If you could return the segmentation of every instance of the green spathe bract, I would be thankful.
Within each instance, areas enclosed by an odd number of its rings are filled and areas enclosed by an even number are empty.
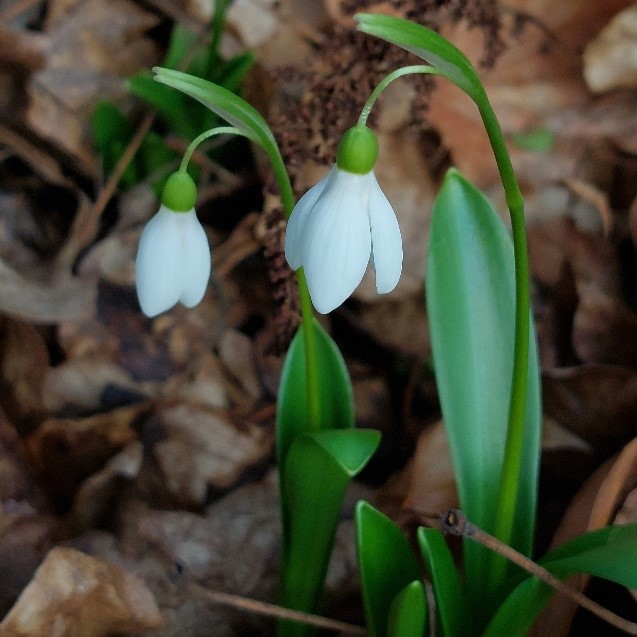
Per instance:
[[[468,518],[478,526],[491,533],[495,522],[498,489],[504,454],[513,358],[515,300],[512,243],[503,224],[487,199],[455,170],[449,170],[434,204],[429,241],[426,281],[427,303],[437,384],[462,508]],[[531,346],[528,379],[521,480],[513,525],[512,545],[526,556],[530,554],[533,538],[536,506],[541,416],[539,374],[534,338],[530,333]],[[475,608],[488,592],[488,551],[470,541],[465,541],[465,561],[466,583],[469,602]]]
[[[168,179],[164,187],[162,195],[162,204],[174,212],[186,212],[194,208],[197,196],[197,190],[196,185],[190,175],[184,171],[179,171],[172,174]]]
[[[367,126],[361,125],[357,125],[347,130],[340,141],[336,158],[336,163],[338,168],[354,174],[364,175],[369,173],[373,168],[378,156],[378,141],[376,136]]]

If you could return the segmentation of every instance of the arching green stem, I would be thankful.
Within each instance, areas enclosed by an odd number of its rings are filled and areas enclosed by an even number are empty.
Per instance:
[[[317,358],[313,324],[313,308],[303,269],[301,268],[296,271],[302,321],[303,336],[305,344],[306,379],[307,379],[309,419],[313,430],[319,430],[321,419],[321,403],[318,383]],[[278,149],[275,157],[271,152],[270,157],[274,172],[281,196],[285,218],[289,219],[295,204],[294,196],[289,177]]]
[[[204,141],[209,138],[217,135],[226,134],[231,134],[250,137],[237,128],[229,126],[220,126],[208,130],[202,133],[191,142],[188,147],[181,162],[179,170],[181,172],[185,172],[192,156],[197,147]]]
[[[358,125],[365,125],[371,110],[378,98],[391,82],[406,75],[415,74],[430,74],[439,75],[440,71],[436,68],[430,65],[415,65],[400,68],[388,74],[376,87],[370,95],[363,108],[358,121]]]
[[[302,319],[302,326],[305,344],[309,419],[313,430],[319,430],[321,405],[319,393],[316,356],[316,346],[314,342],[313,315],[313,308],[303,270],[299,269],[296,274],[297,278]],[[295,202],[292,187],[280,153],[277,147],[273,145],[265,149],[271,162],[279,190],[286,219],[291,215]],[[219,126],[204,132],[194,139],[187,148],[180,166],[180,171],[185,171],[195,149],[205,140],[216,135],[227,134],[239,135],[253,140],[253,137],[238,128],[230,126]]]
[[[484,90],[474,98],[478,107],[494,153],[504,189],[511,220],[514,251],[516,300],[514,354],[511,391],[507,433],[497,506],[494,536],[506,544],[511,542],[523,454],[524,425],[527,387],[530,334],[530,292],[528,256],[524,215],[524,203],[505,143],[501,128]],[[496,557],[492,562],[491,580],[496,586],[502,579],[506,569],[506,561]]]

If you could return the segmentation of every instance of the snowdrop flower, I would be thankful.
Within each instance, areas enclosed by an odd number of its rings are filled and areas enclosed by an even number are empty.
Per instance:
[[[144,314],[153,317],[169,309],[179,302],[189,308],[196,306],[202,299],[206,290],[211,270],[211,258],[207,237],[195,214],[196,185],[186,172],[176,172],[169,178],[163,191],[161,207],[145,227],[141,236],[136,261],[136,285],[139,302]]]
[[[402,268],[402,241],[398,222],[392,208],[377,182],[373,169],[378,153],[378,142],[373,132],[365,126],[359,125],[348,130],[341,140],[335,164],[327,176],[313,187],[300,199],[289,218],[285,240],[285,256],[293,270],[303,266],[312,302],[319,313],[326,314],[342,304],[360,283],[370,260],[375,270],[377,291],[384,294],[393,290],[399,280]]]

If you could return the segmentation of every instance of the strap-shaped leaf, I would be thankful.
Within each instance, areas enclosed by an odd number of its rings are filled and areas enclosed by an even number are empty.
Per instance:
[[[319,429],[346,429],[354,426],[355,410],[352,386],[345,362],[337,346],[327,333],[315,319],[312,324],[316,361],[316,370],[321,400]],[[312,430],[307,407],[307,384],[304,335],[301,326],[292,341],[286,356],[281,376],[277,404],[277,458],[279,467],[284,467],[285,457],[292,442],[298,434]]]
[[[472,522],[489,532],[493,530],[505,446],[513,360],[515,300],[514,266],[512,242],[500,218],[486,198],[456,170],[449,170],[434,204],[429,241],[426,283],[427,304],[437,384],[462,508]],[[535,338],[531,335],[522,464],[512,544],[519,551],[529,556],[533,538],[536,506],[541,422],[539,371]],[[465,544],[465,565],[470,604],[478,603],[484,591],[488,551],[468,540]]]
[[[392,601],[390,606],[388,620],[387,637],[424,637],[427,626],[427,619],[428,613],[426,597],[422,581],[416,580],[409,584],[396,595]]]
[[[408,584],[421,579],[420,567],[415,555],[402,532],[394,522],[363,500],[357,504],[355,515],[357,548],[362,591],[368,629],[370,637],[385,637],[387,633],[390,606],[395,598]]]
[[[357,14],[355,18],[358,24],[358,30],[377,37],[399,46],[415,54],[434,66],[446,77],[461,88],[476,100],[484,92],[473,66],[462,52],[439,34],[428,28],[404,19],[378,14]]]
[[[604,528],[575,538],[564,545],[548,553],[540,562],[542,566],[561,579],[565,579],[576,573],[582,573],[610,580],[633,589],[637,588],[637,525],[623,525]],[[509,595],[494,616],[484,633],[484,637],[524,637],[542,609],[555,592],[552,588],[534,577],[529,577],[520,583]],[[515,622],[510,621],[513,616]]]
[[[241,98],[226,89],[211,82],[177,71],[158,67],[153,69],[157,81],[172,87],[189,95],[206,106],[222,118],[240,130],[248,137],[263,147],[269,155],[273,152],[277,157],[279,154],[278,147],[271,131],[264,119],[257,110]]]
[[[433,588],[436,604],[437,618],[442,629],[440,634],[444,637],[459,637],[465,634],[466,611],[461,582],[452,556],[443,535],[439,530],[420,527],[418,531],[418,539],[420,548]]]
[[[281,603],[286,607],[307,612],[317,612],[321,600],[324,581],[339,519],[345,490],[351,479],[363,468],[378,446],[380,439],[379,431],[350,429],[346,430],[332,430],[297,435],[290,447],[282,474],[283,519],[282,564],[283,571]],[[280,622],[278,633],[279,637],[299,636],[308,634],[308,627],[294,622]]]

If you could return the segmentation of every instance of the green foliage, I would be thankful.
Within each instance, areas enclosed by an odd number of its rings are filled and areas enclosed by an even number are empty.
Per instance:
[[[143,71],[128,80],[127,85],[129,92],[146,102],[155,109],[160,125],[146,134],[135,157],[120,180],[120,187],[128,188],[145,179],[151,179],[151,184],[159,198],[169,172],[167,166],[178,161],[179,154],[168,147],[164,139],[166,133],[177,135],[190,143],[201,131],[214,127],[218,122],[218,117],[204,106],[187,101],[184,96],[155,81],[149,71]],[[242,81],[254,63],[254,56],[250,53],[240,54],[229,60],[224,60],[219,56],[218,48],[229,1],[217,2],[210,29],[211,34],[209,47],[198,43],[198,36],[183,25],[175,24],[163,64],[170,69],[182,68],[189,73],[214,82],[232,92],[238,91]],[[96,148],[102,160],[105,176],[109,175],[129,143],[134,132],[134,127],[129,119],[111,102],[101,102],[97,107],[92,120],[92,130]],[[196,177],[198,170],[190,170],[192,176]]]
[[[420,581],[421,577],[420,567],[415,555],[402,532],[394,522],[362,500],[357,505],[355,514],[356,528],[356,540],[363,598],[367,621],[367,627],[371,637],[385,637],[387,633],[391,607],[394,602],[392,623],[398,629],[398,617],[403,611],[404,600],[394,601],[401,592],[410,600],[416,593],[403,593],[404,589],[415,581]],[[426,617],[423,616],[421,635],[426,624]]]
[[[466,634],[465,630],[467,625],[466,616],[466,606],[461,583],[454,561],[447,544],[441,532],[436,529],[421,528],[418,531],[418,540],[421,552],[431,581],[436,602],[437,619],[440,630],[440,634],[446,637],[460,637]]]
[[[423,584],[420,580],[415,580],[399,592],[392,601],[389,608],[387,634],[388,637],[423,637],[427,626],[427,617],[428,613],[427,602]]]
[[[547,554],[540,560],[540,564],[558,578],[565,579],[576,573],[583,573],[610,580],[633,589],[637,588],[637,525],[625,525],[608,527],[579,536]],[[484,633],[484,637],[524,637],[544,606],[554,593],[553,589],[534,577],[528,577],[519,583],[508,596],[496,612]],[[511,622],[512,617],[516,618],[516,622]]]
[[[351,384],[345,363],[335,343],[317,321],[312,320],[312,340],[316,357],[315,369],[321,398],[320,422],[316,431],[308,415],[306,360],[306,343],[302,326],[297,333],[287,353],[280,381],[277,415],[277,452],[280,475],[282,527],[282,586],[281,603],[288,607],[315,613],[320,605],[322,589],[347,484],[362,469],[374,452],[380,440],[380,434],[375,431],[354,429],[354,408]],[[291,622],[279,622],[278,636],[306,635],[312,632],[305,626]]]
[[[426,284],[427,302],[437,383],[462,509],[471,521],[488,532],[492,532],[497,508],[497,497],[505,447],[513,357],[515,300],[512,244],[503,224],[487,199],[454,169],[447,174],[434,206],[430,233]],[[529,556],[533,538],[536,506],[541,418],[539,372],[536,348],[532,341],[529,366],[522,466],[523,481],[520,485],[514,523],[513,547]],[[489,552],[468,540],[465,544],[466,587],[472,604],[477,604],[486,591]]]
[[[281,466],[281,488],[283,524],[282,560],[282,588],[281,603],[286,607],[314,613],[320,606],[322,591],[346,487],[350,481],[365,465],[376,449],[380,440],[380,433],[372,430],[329,429],[324,431],[300,434],[295,437]],[[285,637],[306,635],[314,632],[305,625],[282,620],[278,627],[278,636]]]
[[[306,344],[302,330],[299,328],[287,352],[281,375],[277,405],[277,458],[279,467],[283,467],[290,446],[297,435],[303,432],[311,431],[313,427],[310,423],[308,411],[307,383],[305,378],[306,360]],[[355,414],[353,391],[346,366],[338,347],[317,321],[313,320],[315,351],[317,355],[317,372],[321,402],[321,421],[318,428],[322,430],[333,428],[344,429],[353,428]]]

